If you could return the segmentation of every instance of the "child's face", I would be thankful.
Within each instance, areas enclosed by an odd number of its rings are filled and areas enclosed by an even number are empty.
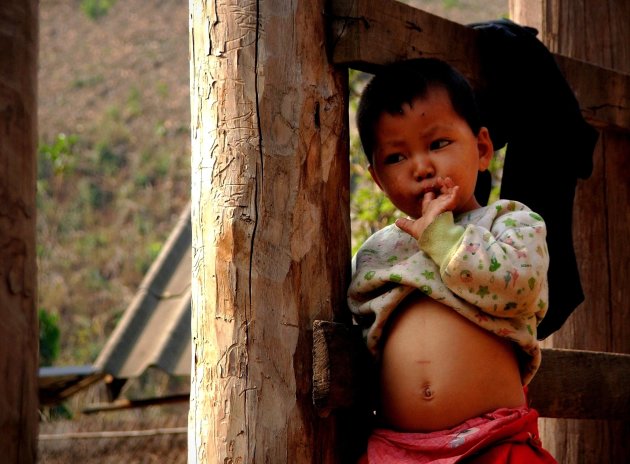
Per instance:
[[[412,105],[404,104],[401,114],[382,113],[376,126],[376,142],[370,172],[374,180],[398,209],[413,218],[419,218],[422,214],[422,198],[427,191],[435,191],[435,179],[450,177],[455,185],[459,187],[454,214],[472,210],[480,206],[473,195],[478,172],[487,169],[494,151],[486,128],[482,128],[476,137],[467,122],[454,111],[447,90],[439,87],[430,88],[425,98],[413,100]]]

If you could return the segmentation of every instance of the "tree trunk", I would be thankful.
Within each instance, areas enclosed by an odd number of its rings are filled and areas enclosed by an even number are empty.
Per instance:
[[[627,290],[630,286],[630,274],[626,270],[630,257],[630,249],[627,245],[627,236],[630,229],[630,157],[630,135],[626,132],[617,132],[603,128],[594,157],[594,171],[590,179],[578,183],[574,211],[574,236],[585,300],[560,330],[546,341],[547,346],[625,353],[630,353],[630,301]],[[627,24],[630,17],[630,3],[625,0],[510,0],[511,16],[516,22],[533,26],[540,31],[539,38],[554,52],[630,74],[630,29]],[[546,419],[540,423],[545,444],[561,463],[608,463],[627,462],[630,457],[630,422],[614,422]]]
[[[37,124],[36,96],[38,39],[38,0],[3,0],[0,4],[0,310],[0,449],[3,463],[36,463],[38,422],[37,407],[38,327],[36,309],[35,201]]]
[[[192,324],[193,356],[189,435],[189,463],[338,463],[334,418],[318,418],[312,404],[312,324],[315,319],[333,319],[344,306],[349,274],[349,178],[346,74],[330,66],[325,49],[324,0],[300,0],[216,1],[190,0],[193,273],[192,280]]]

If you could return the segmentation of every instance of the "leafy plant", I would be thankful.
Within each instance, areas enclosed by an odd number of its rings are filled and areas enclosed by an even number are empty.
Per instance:
[[[81,9],[91,20],[96,20],[106,15],[109,11],[111,7],[115,4],[116,0],[81,0]]]
[[[51,366],[58,356],[60,351],[60,340],[59,317],[48,312],[41,307],[38,312],[39,324],[39,360],[40,366]]]
[[[38,152],[38,176],[40,179],[49,177],[52,174],[60,174],[72,170],[76,164],[75,154],[75,150],[78,140],[78,135],[67,135],[63,133],[59,133],[50,144],[41,143]]]

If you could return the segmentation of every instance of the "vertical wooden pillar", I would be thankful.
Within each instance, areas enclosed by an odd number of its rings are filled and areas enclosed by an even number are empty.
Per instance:
[[[190,1],[193,274],[192,281],[192,324],[193,356],[189,435],[189,463],[337,463],[334,419],[317,417],[312,405],[312,320],[333,318],[335,309],[344,307],[349,273],[349,210],[346,75],[328,64],[324,38],[324,0]]]
[[[627,270],[630,254],[627,239],[630,229],[630,133],[603,128],[594,157],[594,171],[592,177],[578,184],[574,212],[574,236],[582,283],[585,293],[585,301],[551,339],[551,345],[561,348],[572,348],[624,353],[630,353],[630,297],[627,290],[630,286],[630,274]],[[630,2],[623,0],[510,0],[511,16],[516,22],[533,26],[540,31],[539,37],[554,52],[630,74],[630,29],[627,22],[630,17]],[[580,463],[627,462],[630,458],[630,422],[613,422],[546,419],[543,423],[544,443],[562,464]],[[571,153],[561,154],[568,159]]]
[[[3,0],[0,4],[0,454],[2,463],[36,463],[38,422],[37,407],[38,327],[36,308],[35,202],[37,123],[36,92],[37,86],[38,0]]]

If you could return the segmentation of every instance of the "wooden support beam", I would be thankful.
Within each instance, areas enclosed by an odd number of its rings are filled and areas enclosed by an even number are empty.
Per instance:
[[[368,0],[333,0],[329,14],[330,34],[329,41],[333,63],[346,65],[367,72],[372,72],[380,65],[397,60],[421,57],[435,57],[448,62],[457,68],[476,85],[480,82],[477,46],[478,31],[471,28],[392,0],[382,0],[375,2]],[[596,127],[609,127],[630,131],[630,75],[555,54],[556,61],[576,95],[586,119]]]
[[[39,0],[1,0],[0,5],[0,310],[2,315],[0,325],[0,447],[2,462],[28,464],[37,462],[38,405],[37,390],[38,345],[36,220],[37,214],[36,190],[37,174],[37,93]]]
[[[531,405],[542,417],[559,418],[602,419],[609,420],[625,419],[630,416],[630,355],[577,350],[553,349],[543,349],[543,365],[529,387],[529,397]],[[313,356],[313,397],[316,406],[327,413],[332,409],[345,408],[366,402],[371,394],[365,387],[376,383],[365,381],[374,375],[374,369],[366,359],[368,355],[358,327],[326,321],[315,321],[313,328]]]
[[[350,275],[350,242],[347,72],[330,64],[325,48],[324,0],[272,1],[190,0],[191,91],[191,178],[192,268],[191,287],[192,363],[189,423],[189,464],[244,463],[338,464],[340,460],[335,417],[321,418],[312,403],[312,322],[317,319],[339,320],[336,308],[343,308]]]

